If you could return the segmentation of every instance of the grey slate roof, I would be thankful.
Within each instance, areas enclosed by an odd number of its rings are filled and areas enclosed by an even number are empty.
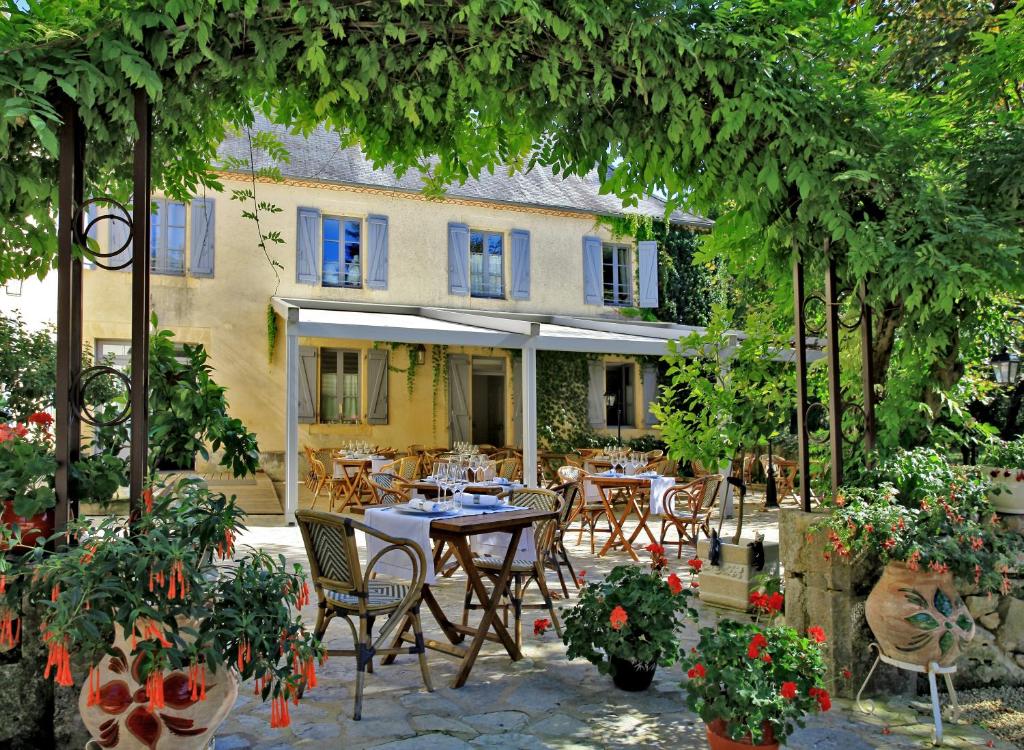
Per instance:
[[[645,198],[634,207],[625,207],[616,196],[599,193],[600,182],[596,169],[582,177],[572,175],[564,178],[543,166],[536,166],[528,172],[520,172],[510,175],[504,170],[481,174],[480,178],[448,186],[447,195],[454,197],[490,201],[497,203],[575,211],[591,214],[618,215],[638,213],[662,220],[665,215],[665,203],[656,197]],[[284,177],[345,185],[377,187],[402,192],[422,192],[423,182],[419,172],[409,171],[399,179],[390,167],[376,170],[357,147],[341,147],[338,134],[319,128],[307,138],[258,117],[256,129],[272,131],[289,151],[290,162],[276,164]],[[249,161],[249,140],[244,135],[228,137],[219,148],[219,155]],[[673,223],[708,230],[714,223],[702,217],[676,210],[670,218]],[[264,152],[256,150],[254,167],[258,168],[276,165]]]

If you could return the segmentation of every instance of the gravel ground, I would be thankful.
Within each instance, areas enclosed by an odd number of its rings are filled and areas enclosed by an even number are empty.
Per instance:
[[[963,709],[963,720],[986,727],[994,734],[1024,750],[1024,686],[1012,687],[983,688],[964,691],[958,694],[960,704]]]

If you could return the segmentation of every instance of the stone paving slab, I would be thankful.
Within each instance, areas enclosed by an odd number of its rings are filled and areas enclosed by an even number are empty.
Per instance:
[[[448,687],[456,672],[456,661],[434,651],[428,654],[435,693],[424,691],[415,655],[400,657],[393,666],[376,666],[373,674],[367,675],[362,722],[352,721],[355,659],[333,658],[319,670],[319,687],[308,691],[300,706],[291,707],[292,727],[279,731],[269,729],[270,704],[261,704],[245,687],[216,739],[216,750],[276,750],[286,748],[330,748],[390,750],[474,750],[514,750],[594,748],[701,750],[707,747],[703,723],[686,709],[680,668],[658,669],[652,689],[639,694],[620,691],[586,661],[567,661],[563,644],[552,631],[539,638],[532,635],[532,618],[542,615],[528,612],[524,629],[524,660],[513,664],[498,644],[486,643],[466,686],[456,691]],[[916,713],[906,697],[877,703],[874,715],[861,714],[849,701],[835,700],[831,713],[809,717],[808,726],[792,735],[788,747],[798,750],[906,750],[932,747],[930,717]],[[306,559],[297,528],[252,526],[240,541],[305,565]],[[979,727],[946,724],[947,748],[993,748],[1013,749]],[[590,554],[587,538],[581,546],[568,545],[577,567],[588,570],[588,578],[599,578],[625,559],[622,555],[599,558]],[[466,579],[458,573],[434,587],[440,601],[453,620],[460,611]],[[327,633],[330,646],[348,645],[349,628],[338,622]],[[775,514],[754,514],[753,524],[768,531]],[[701,624],[713,624],[722,614],[702,607]],[[428,614],[423,621],[428,637],[442,637]],[[684,641],[697,643],[696,626],[685,633]],[[311,624],[315,618],[315,604],[302,611]],[[677,563],[670,547],[671,568],[681,569],[686,563]],[[570,601],[559,606],[570,606],[576,592],[570,585]]]

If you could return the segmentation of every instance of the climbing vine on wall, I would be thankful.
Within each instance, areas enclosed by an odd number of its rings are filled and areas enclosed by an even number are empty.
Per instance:
[[[584,353],[568,352],[538,351],[537,356],[537,420],[538,442],[543,449],[558,452],[567,452],[578,446],[589,443],[594,434],[588,420],[588,402],[589,382],[588,355]]]
[[[432,433],[436,439],[437,433],[437,422],[439,391],[447,386],[448,378],[448,345],[432,345]]]
[[[276,342],[278,333],[278,326],[277,317],[272,304],[268,303],[266,310],[267,344],[268,346],[268,362],[272,363],[276,346]]]

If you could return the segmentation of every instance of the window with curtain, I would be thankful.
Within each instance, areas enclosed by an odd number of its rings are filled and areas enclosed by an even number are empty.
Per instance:
[[[361,264],[362,256],[361,249],[362,243],[361,220],[349,218],[324,217],[322,221],[322,285],[329,287],[358,288],[362,286]]]
[[[185,264],[186,209],[183,203],[161,199],[154,200],[155,208],[151,215],[151,236],[150,240],[151,272],[159,274],[184,275]]]
[[[360,356],[358,351],[323,349],[321,353],[320,394],[320,422],[359,422],[361,413],[360,408]]]
[[[604,243],[602,247],[603,253],[603,286],[604,304],[612,306],[630,306],[632,302],[633,290],[632,275],[630,265],[630,248],[624,245]]]
[[[495,298],[504,298],[504,288],[503,284],[504,270],[503,233],[470,230],[470,289],[472,297]]]

